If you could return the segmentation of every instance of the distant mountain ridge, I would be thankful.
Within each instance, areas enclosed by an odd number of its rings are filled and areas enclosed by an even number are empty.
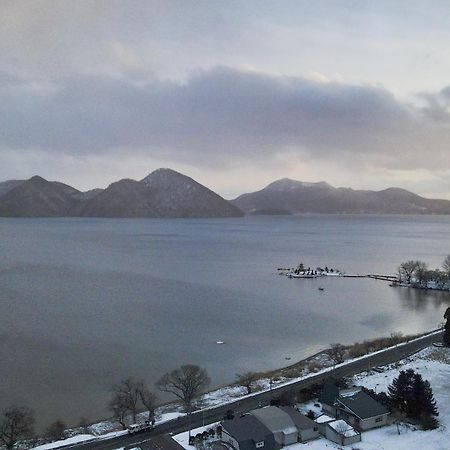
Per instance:
[[[113,183],[105,189],[94,189],[85,193],[62,183],[48,181],[37,175],[28,180],[17,180],[0,183],[0,217],[107,217],[112,218],[141,217],[164,218],[224,217],[239,217],[243,215],[242,211],[220,196],[191,178],[170,169],[158,169],[140,181],[125,179]]]
[[[348,188],[336,188],[323,181],[317,183],[305,182],[284,178],[271,183],[260,191],[244,194],[231,201],[226,200],[193,179],[171,169],[157,169],[140,181],[123,179],[113,183],[105,189],[95,189],[83,192],[63,183],[46,180],[38,175],[26,180],[10,180],[0,183],[0,217],[91,217],[120,218],[135,217],[164,218],[239,217],[245,214],[284,215],[306,213],[322,213],[337,214],[354,213],[399,214],[450,214],[450,201],[425,198],[400,188],[389,188],[381,191],[359,190]]]
[[[312,213],[366,213],[389,214],[450,214],[450,200],[428,199],[403,189],[397,188],[389,188],[381,191],[359,190],[348,188],[336,188],[325,182],[310,183],[284,178],[271,183],[260,191],[243,194],[230,202],[248,214],[289,214]]]

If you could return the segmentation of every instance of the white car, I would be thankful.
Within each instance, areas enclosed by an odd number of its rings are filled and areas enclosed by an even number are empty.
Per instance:
[[[133,434],[137,433],[141,431],[153,429],[154,427],[154,425],[148,421],[143,422],[145,423],[132,424],[128,426],[127,431],[128,429],[128,434]]]

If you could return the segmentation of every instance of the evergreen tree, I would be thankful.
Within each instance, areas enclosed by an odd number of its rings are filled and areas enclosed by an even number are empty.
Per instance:
[[[388,388],[389,395],[391,400],[391,404],[393,408],[407,415],[408,413],[408,404],[411,397],[411,389],[412,379],[414,372],[412,369],[405,371],[400,371],[399,376],[393,380],[392,384]]]
[[[362,391],[369,395],[372,398],[387,408],[391,411],[392,409],[391,400],[390,396],[383,392],[378,393],[371,389],[366,388],[362,386]]]
[[[409,418],[420,422],[424,428],[429,429],[436,428],[438,412],[429,381],[423,380],[421,375],[410,369],[409,370],[400,372],[398,377],[394,379],[392,384],[388,387],[390,400],[393,408],[402,414]]]
[[[432,389],[428,380],[423,380],[423,386],[422,409],[422,413],[426,416],[430,416],[435,417],[439,416],[439,414],[432,390]]]
[[[446,311],[444,315],[444,317],[446,320],[445,326],[444,327],[443,342],[444,346],[450,347],[450,306]]]

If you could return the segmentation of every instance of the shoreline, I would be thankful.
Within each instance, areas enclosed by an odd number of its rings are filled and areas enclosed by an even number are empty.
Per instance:
[[[204,420],[207,412],[216,410],[225,411],[225,408],[234,408],[242,403],[258,396],[260,407],[262,402],[268,404],[269,398],[275,399],[294,387],[306,383],[312,383],[316,380],[323,380],[326,374],[332,375],[335,370],[343,369],[347,366],[352,367],[366,360],[369,361],[386,352],[399,351],[403,356],[395,358],[391,363],[397,364],[406,357],[413,355],[424,348],[431,346],[433,337],[442,333],[442,329],[438,328],[417,335],[400,337],[402,342],[398,341],[399,333],[395,335],[397,342],[392,345],[356,358],[348,358],[341,363],[336,363],[321,368],[304,376],[292,379],[279,380],[273,388],[267,385],[260,390],[247,394],[242,391],[234,391],[240,395],[226,395],[223,391],[218,403],[204,404],[205,397],[215,391],[203,394],[200,398],[204,403],[197,410],[193,411],[193,417],[197,417],[197,422]],[[99,442],[109,439],[118,439],[127,434],[126,430],[118,430],[117,423],[110,420],[97,423],[85,428],[76,428],[66,429],[67,438],[63,440],[51,441],[37,438],[32,444],[34,449],[37,445],[42,450],[70,447],[78,444]],[[187,425],[185,414],[178,412],[170,413],[158,418],[156,425],[168,427],[173,426],[180,428]],[[279,370],[282,371],[289,367],[295,366],[320,355],[322,351],[318,353]],[[179,410],[179,406],[174,402],[160,405],[158,413],[162,413],[161,409],[171,405]],[[376,365],[369,362],[369,373],[378,371]],[[417,346],[417,342],[425,338],[428,343],[427,345]],[[147,413],[139,413],[139,418],[143,419]],[[379,343],[389,338],[378,338]],[[399,350],[408,346],[408,350]],[[231,385],[227,389],[234,389]],[[352,346],[346,348],[353,348],[357,343]]]
[[[295,381],[301,378],[311,376],[321,371],[344,364],[354,359],[362,358],[401,344],[407,343],[416,339],[439,332],[440,328],[413,335],[403,335],[399,333],[394,333],[389,337],[382,337],[343,346],[348,355],[342,363],[333,362],[328,354],[330,348],[323,349],[307,357],[286,366],[272,370],[255,373],[254,388],[250,394],[246,393],[246,388],[237,382],[215,387],[215,388],[203,393],[199,398],[197,404],[198,408],[192,412],[205,410],[236,401],[241,398],[277,388]],[[113,417],[89,424],[86,428],[74,427],[67,429],[68,438],[88,432],[94,438],[104,438],[107,434],[124,432]],[[174,415],[184,416],[179,403],[174,401],[157,405],[156,416],[160,418],[155,424],[160,424],[173,419]],[[357,357],[352,350],[368,350]],[[147,412],[140,412],[139,416],[145,417]]]

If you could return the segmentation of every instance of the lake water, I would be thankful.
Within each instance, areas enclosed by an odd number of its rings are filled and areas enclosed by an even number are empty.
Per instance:
[[[328,265],[352,273],[394,273],[399,263],[408,259],[422,259],[437,268],[450,251],[450,218],[433,216],[346,216],[308,215],[285,217],[248,217],[236,219],[168,220],[32,219],[0,219],[0,408],[12,403],[32,406],[36,410],[40,427],[60,418],[74,425],[82,415],[92,420],[108,416],[107,406],[111,385],[128,376],[143,378],[151,385],[165,372],[186,363],[198,364],[206,368],[215,386],[234,380],[236,373],[248,370],[265,370],[284,366],[315,352],[334,342],[349,343],[394,332],[415,333],[437,327],[450,300],[449,294],[388,287],[388,283],[366,279],[343,279],[297,280],[275,275],[276,267],[296,266],[301,261],[312,267]],[[216,345],[217,340],[226,341],[225,345]]]

